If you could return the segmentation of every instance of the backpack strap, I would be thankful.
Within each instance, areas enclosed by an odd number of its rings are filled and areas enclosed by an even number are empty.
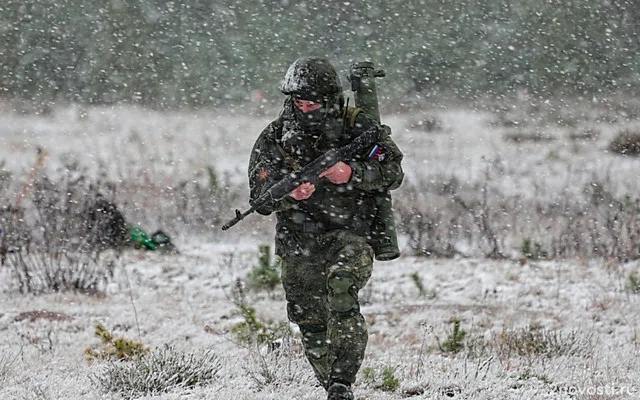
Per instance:
[[[287,163],[296,171],[302,168],[301,164],[296,161],[278,142],[278,138],[282,136],[282,132],[283,126],[282,122],[279,118],[273,121],[275,129],[276,136],[274,141],[278,150],[284,158]]]
[[[355,121],[358,114],[363,111],[363,109],[354,107],[347,107],[346,114],[347,119],[348,119],[350,129],[355,127]]]
[[[280,144],[276,142],[276,145],[278,149],[283,156],[286,162],[296,171],[302,169],[302,165],[295,160],[289,153],[284,150]]]

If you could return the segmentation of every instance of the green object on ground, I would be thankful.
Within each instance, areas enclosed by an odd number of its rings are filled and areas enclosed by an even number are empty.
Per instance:
[[[134,248],[144,248],[148,250],[156,250],[156,244],[147,234],[142,228],[129,226],[130,239],[133,244]]]
[[[178,252],[170,237],[160,229],[151,235],[149,235],[140,227],[129,226],[129,239],[134,248],[142,248],[153,251],[160,251],[170,253],[176,253]]]

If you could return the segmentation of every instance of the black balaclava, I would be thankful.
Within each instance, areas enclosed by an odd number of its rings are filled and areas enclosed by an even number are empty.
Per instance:
[[[329,120],[337,115],[337,101],[336,96],[325,97],[321,99],[304,99],[309,100],[322,104],[322,107],[316,110],[306,113],[305,113],[293,104],[294,100],[300,97],[295,97],[291,96],[291,105],[293,109],[293,115],[300,124],[303,129],[308,129],[312,131],[316,131],[322,128],[327,122]]]

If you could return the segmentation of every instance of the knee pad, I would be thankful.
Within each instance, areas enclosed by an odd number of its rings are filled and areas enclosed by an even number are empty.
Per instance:
[[[351,310],[357,306],[357,289],[355,285],[356,281],[355,277],[350,274],[347,273],[343,274],[337,274],[328,279],[328,285],[329,293],[328,298],[329,308],[331,311],[344,312]]]

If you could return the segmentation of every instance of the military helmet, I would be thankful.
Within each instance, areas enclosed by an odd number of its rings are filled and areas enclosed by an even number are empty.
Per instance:
[[[331,65],[327,59],[316,57],[307,57],[297,59],[289,68],[282,81],[280,89],[285,95],[292,95],[309,99],[331,97],[338,95],[342,92],[342,88],[340,80],[335,68]]]

